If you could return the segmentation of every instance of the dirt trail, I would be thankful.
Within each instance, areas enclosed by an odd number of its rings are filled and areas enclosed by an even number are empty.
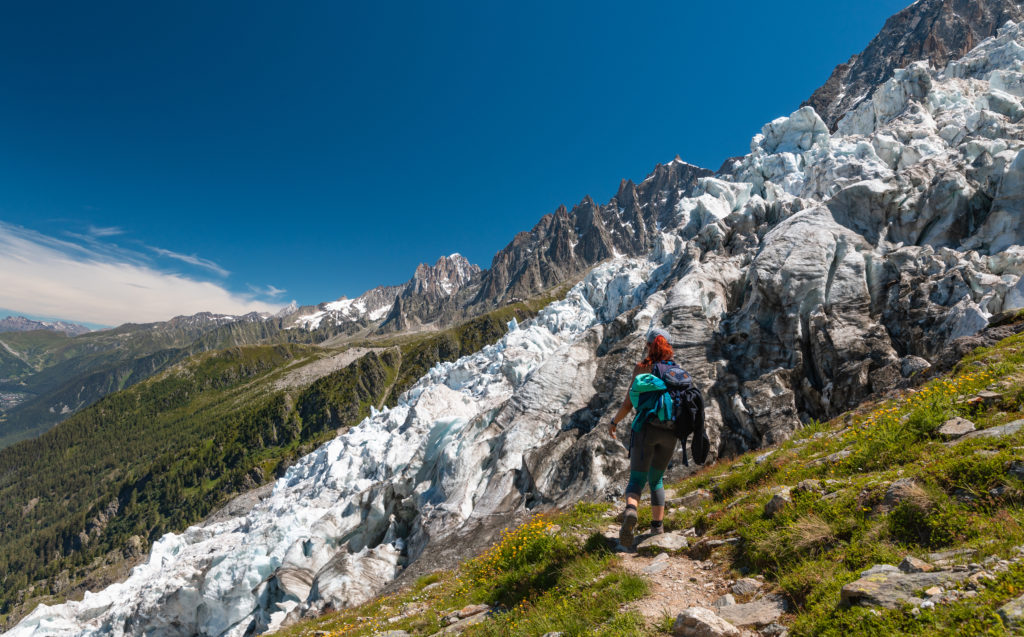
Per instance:
[[[733,582],[721,568],[710,561],[694,560],[684,554],[671,555],[667,553],[647,557],[631,551],[618,553],[620,563],[626,571],[647,579],[651,585],[649,595],[624,606],[623,611],[635,611],[641,614],[651,626],[661,623],[666,616],[674,618],[682,611],[693,606],[712,607],[715,600],[729,592],[729,586]],[[607,528],[605,535],[613,542],[617,540],[618,524]],[[636,537],[637,544],[648,538],[650,534],[643,534]]]

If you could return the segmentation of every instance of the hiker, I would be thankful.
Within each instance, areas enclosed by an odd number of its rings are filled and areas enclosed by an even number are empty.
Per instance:
[[[675,450],[677,435],[671,426],[665,427],[653,426],[649,423],[642,423],[641,427],[631,435],[629,444],[630,460],[630,477],[626,490],[626,507],[622,521],[619,539],[621,544],[628,548],[632,547],[634,538],[633,532],[637,522],[637,506],[645,484],[649,484],[651,492],[651,535],[663,533],[663,521],[665,513],[665,496],[662,479]],[[674,354],[664,331],[656,329],[648,333],[645,357],[634,369],[633,380],[639,375],[651,373],[655,363],[671,361]],[[618,424],[631,412],[633,406],[628,392],[616,414],[611,418],[610,429],[611,436],[615,438]]]

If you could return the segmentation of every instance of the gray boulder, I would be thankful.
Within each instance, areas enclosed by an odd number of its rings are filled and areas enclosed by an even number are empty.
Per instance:
[[[789,609],[785,599],[780,596],[768,596],[768,597],[750,602],[721,607],[718,612],[723,619],[736,626],[764,626],[774,622]]]
[[[937,433],[943,438],[947,440],[955,439],[976,430],[974,423],[966,419],[959,417],[955,417],[946,421],[937,429]]]
[[[895,567],[886,565],[886,569],[875,567],[865,572],[861,578],[844,586],[841,591],[840,604],[844,606],[856,605],[865,606],[876,606],[889,609],[896,609],[917,599],[916,595],[917,591],[964,580],[970,574],[966,572],[940,571],[925,573],[904,573]]]
[[[740,637],[741,633],[736,627],[720,617],[711,609],[700,607],[692,607],[685,610],[678,615],[672,628],[672,634],[676,637]]]

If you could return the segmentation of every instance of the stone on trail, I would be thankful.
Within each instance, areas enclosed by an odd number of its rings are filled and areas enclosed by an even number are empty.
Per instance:
[[[643,573],[651,575],[665,571],[670,563],[666,560],[658,560],[656,559],[642,569]],[[659,555],[668,555],[663,553]]]
[[[788,610],[788,604],[782,596],[773,595],[765,598],[746,603],[723,607],[719,609],[719,616],[735,626],[764,626],[772,623]]]
[[[692,607],[685,610],[678,615],[672,629],[672,634],[677,637],[740,637],[741,633],[737,628],[720,617],[713,610],[702,607]]]
[[[748,597],[753,595],[761,588],[762,583],[755,579],[751,578],[742,578],[734,583],[730,588],[733,594],[742,597]]]
[[[721,608],[727,606],[735,605],[737,603],[733,595],[727,593],[718,598],[713,604],[717,608]]]
[[[376,633],[376,637],[410,637],[410,633],[406,631],[402,630],[389,630],[382,633]]]
[[[782,625],[777,623],[773,623],[759,629],[758,634],[764,637],[785,637],[788,633],[788,629]]]
[[[904,557],[903,561],[899,564],[899,570],[905,573],[913,573],[930,572],[934,571],[934,566],[923,560],[908,555]]]
[[[683,536],[676,533],[663,533],[661,534],[652,536],[644,540],[637,545],[636,549],[639,554],[647,556],[665,553],[676,554],[688,548],[688,540]]]
[[[969,420],[959,417],[955,417],[946,421],[938,428],[937,433],[943,438],[947,440],[955,439],[976,430],[974,423]]]
[[[990,406],[1002,401],[1002,395],[998,393],[990,391],[982,391],[975,395],[974,400],[981,403],[984,406]]]

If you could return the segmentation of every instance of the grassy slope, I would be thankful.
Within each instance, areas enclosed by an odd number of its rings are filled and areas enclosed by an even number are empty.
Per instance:
[[[372,635],[388,630],[404,630],[414,635],[433,635],[446,625],[445,616],[468,605],[483,603],[503,611],[461,633],[466,636],[533,637],[552,631],[610,637],[647,635],[643,620],[637,613],[620,613],[620,605],[644,596],[648,589],[646,581],[619,568],[598,528],[608,521],[603,515],[610,505],[580,504],[567,513],[537,516],[506,533],[490,550],[453,570],[421,577],[410,590],[288,628],[281,633],[290,637],[309,636],[320,630],[330,635],[359,636]]]
[[[696,527],[708,537],[739,537],[740,542],[717,549],[712,558],[736,574],[763,574],[772,587],[788,596],[796,611],[785,619],[793,635],[1009,635],[995,609],[1024,592],[1024,563],[1017,563],[978,589],[977,596],[919,612],[839,607],[839,590],[876,563],[898,564],[906,554],[924,558],[932,551],[967,548],[977,551],[969,560],[980,563],[991,557],[1013,560],[1024,541],[1024,483],[1006,470],[1011,461],[1024,459],[1024,432],[1004,438],[982,438],[945,446],[934,430],[952,415],[963,415],[983,429],[1024,417],[1024,334],[968,356],[953,373],[890,400],[867,405],[827,423],[813,423],[782,445],[721,462],[672,487],[681,492],[706,487],[715,497],[700,508],[671,511],[665,523],[668,530]],[[563,527],[554,537],[524,528],[505,536],[490,552],[451,571],[428,576],[407,592],[289,628],[284,634],[299,637],[321,629],[332,635],[370,635],[381,629],[404,629],[417,636],[435,633],[445,615],[465,603],[486,602],[512,609],[468,630],[465,635],[535,635],[559,629],[569,635],[660,635],[670,626],[644,627],[637,616],[617,614],[591,593],[606,586],[615,605],[644,593],[642,582],[633,582],[601,548],[603,540],[591,535],[601,526],[600,505],[581,504],[573,511],[547,520]],[[793,505],[769,519],[763,508],[778,487],[793,487],[807,478],[826,483],[831,497],[793,490]],[[885,514],[878,508],[888,483],[901,478],[914,478],[926,495]],[[987,388],[1002,394],[1001,400],[987,406],[969,404],[963,399]],[[814,462],[844,449],[850,455],[833,462]],[[419,608],[412,616],[390,623],[386,619]],[[423,591],[434,580],[441,584]]]

